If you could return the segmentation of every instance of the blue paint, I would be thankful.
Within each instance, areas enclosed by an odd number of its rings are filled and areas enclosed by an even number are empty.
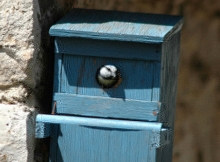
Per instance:
[[[55,48],[55,52],[58,53],[62,54],[62,53],[74,55],[89,56],[101,57],[108,58],[114,58],[138,60],[145,60],[150,61],[148,60],[160,61],[161,59],[161,51],[160,44],[151,44],[132,42],[119,41],[99,40],[94,40],[82,38],[78,38],[72,37],[74,38],[64,37],[57,37],[56,40]],[[81,48],[83,43],[83,46],[86,48]]]

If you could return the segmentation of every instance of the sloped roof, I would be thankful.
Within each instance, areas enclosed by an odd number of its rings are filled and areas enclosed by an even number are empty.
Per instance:
[[[109,40],[130,41],[137,42],[150,43],[163,42],[166,36],[181,29],[182,21],[182,16],[161,15],[155,14],[137,13],[133,13],[114,11],[91,10],[81,9],[73,9],[56,24],[51,27],[49,32],[51,36],[64,37],[77,37],[94,39]]]

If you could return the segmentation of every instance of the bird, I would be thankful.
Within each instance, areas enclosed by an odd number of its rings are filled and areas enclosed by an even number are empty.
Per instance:
[[[117,67],[113,65],[104,65],[100,67],[97,72],[96,77],[98,84],[103,88],[108,88],[117,87],[118,85],[121,81],[121,75]]]

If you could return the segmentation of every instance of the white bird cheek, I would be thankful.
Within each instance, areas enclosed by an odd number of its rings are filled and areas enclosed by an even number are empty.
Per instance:
[[[111,74],[109,71],[104,68],[103,67],[100,71],[100,75],[104,77],[108,77],[112,75]]]

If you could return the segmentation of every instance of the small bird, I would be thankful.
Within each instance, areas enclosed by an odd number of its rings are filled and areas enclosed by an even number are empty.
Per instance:
[[[103,88],[109,88],[116,87],[119,83],[121,79],[121,75],[119,71],[116,66],[112,65],[104,65],[100,67],[97,72],[96,77],[98,84]]]

